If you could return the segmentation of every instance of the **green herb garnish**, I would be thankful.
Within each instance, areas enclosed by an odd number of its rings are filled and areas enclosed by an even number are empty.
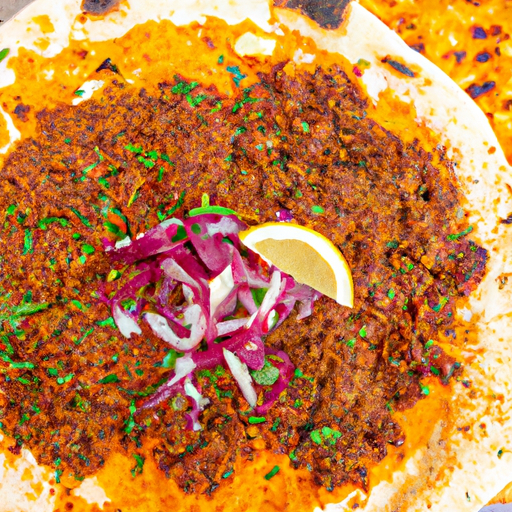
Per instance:
[[[280,471],[280,467],[276,465],[276,466],[273,467],[272,470],[267,473],[264,477],[266,480],[270,480],[272,478]]]
[[[75,214],[86,227],[92,228],[90,221],[84,216],[76,209],[72,207],[68,208]]]
[[[250,416],[248,420],[249,424],[260,424],[266,422],[266,418],[264,417],[262,417]]]
[[[24,244],[23,248],[22,255],[32,254],[33,252],[33,235],[31,230],[26,228],[25,233],[24,240]]]
[[[143,472],[143,467],[145,462],[145,458],[139,455],[134,453],[133,456],[137,462],[135,468],[131,469],[131,473],[134,478]]]
[[[237,87],[239,87],[241,80],[242,80],[248,76],[244,74],[240,71],[240,70],[238,66],[227,66],[226,69],[229,73],[233,74],[233,80],[235,83]]]
[[[106,326],[114,328],[116,327],[114,320],[112,317],[110,317],[105,320],[95,322],[99,326],[104,327]]]
[[[190,106],[195,107],[201,103],[203,101],[207,99],[207,96],[202,94],[198,94],[198,95],[194,97],[187,93],[186,98],[187,100],[190,105]]]
[[[234,215],[238,216],[237,212],[228,208],[212,205],[214,206],[201,207],[193,209],[189,211],[188,216],[191,217],[203,214],[211,214],[230,215]]]
[[[126,433],[130,434],[136,425],[136,424],[134,420],[134,414],[136,411],[135,400],[132,400],[130,405],[129,408],[130,415],[128,420],[124,422],[128,425],[124,429]]]
[[[57,384],[62,385],[70,381],[74,378],[74,374],[72,372],[64,377],[60,377],[56,379]]]
[[[452,234],[447,236],[447,240],[452,241],[454,241],[472,232],[474,227],[470,226],[469,227],[461,232],[456,234]]]
[[[255,370],[251,371],[251,374],[257,384],[261,385],[270,386],[274,384],[278,380],[279,376],[279,370],[275,367],[265,358],[264,366],[259,370]]]
[[[166,219],[166,218],[175,213],[178,209],[182,207],[184,202],[184,198],[186,194],[186,191],[183,191],[180,195],[175,205],[165,212],[163,213],[159,211],[158,210],[157,214],[161,222],[162,221]]]
[[[139,154],[143,152],[143,148],[141,147],[136,147],[130,143],[125,146],[125,149],[136,154]]]
[[[98,383],[101,384],[116,383],[120,381],[117,375],[115,374],[110,374],[105,377],[99,380]]]
[[[182,81],[183,82],[178,82],[173,88],[172,86],[171,92],[175,94],[186,94],[190,93],[193,89],[197,87],[199,84],[198,82],[193,82],[189,83]]]
[[[94,253],[95,252],[95,248],[91,245],[87,244],[83,244],[81,249],[85,254],[90,255]]]
[[[10,51],[10,49],[9,48],[5,48],[0,51],[0,62],[1,62],[6,58]]]
[[[38,221],[38,227],[44,230],[48,229],[48,225],[52,223],[59,223],[62,227],[66,227],[70,224],[69,223],[68,219],[64,218],[52,217],[48,217],[50,218],[45,218]]]

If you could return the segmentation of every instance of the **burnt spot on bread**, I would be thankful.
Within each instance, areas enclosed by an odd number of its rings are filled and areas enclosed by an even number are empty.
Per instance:
[[[81,10],[86,14],[90,14],[99,16],[104,15],[116,9],[121,0],[82,0]]]
[[[25,122],[29,119],[27,115],[30,111],[30,106],[21,103],[16,106],[14,113],[21,121]]]
[[[332,29],[336,29],[340,26],[344,19],[345,10],[351,0],[276,0],[274,5],[291,9],[298,10],[320,25],[323,28]]]

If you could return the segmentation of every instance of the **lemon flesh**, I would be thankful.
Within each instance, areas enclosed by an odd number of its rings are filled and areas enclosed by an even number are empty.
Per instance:
[[[350,268],[342,254],[330,240],[314,230],[293,224],[273,223],[268,223],[253,227],[239,234],[241,240],[249,248],[258,254],[269,263],[274,265],[282,271],[292,276],[297,282],[309,285],[314,289],[348,307],[353,307],[353,286]]]

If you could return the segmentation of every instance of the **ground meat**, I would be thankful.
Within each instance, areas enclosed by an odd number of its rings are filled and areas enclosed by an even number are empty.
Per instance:
[[[251,458],[254,449],[263,447],[288,454],[296,466],[310,468],[319,483],[330,489],[348,480],[366,486],[367,466],[384,458],[387,445],[407,442],[393,418],[393,411],[409,407],[427,393],[420,379],[432,373],[447,381],[461,366],[435,345],[438,333],[451,327],[456,299],[472,291],[484,275],[486,252],[470,241],[453,170],[441,147],[405,143],[370,118],[364,98],[340,69],[317,70],[315,74],[286,75],[283,64],[232,99],[178,76],[173,83],[161,83],[157,95],[128,88],[108,69],[112,81],[101,99],[39,113],[40,137],[20,143],[3,167],[0,211],[5,216],[0,239],[0,318],[3,328],[0,340],[0,419],[3,432],[31,449],[40,462],[55,466],[57,479],[64,469],[79,479],[96,471],[114,450],[134,450],[148,444],[162,471],[188,491],[211,492],[230,476],[236,456]],[[352,270],[355,288],[355,305],[352,311],[324,298],[317,302],[313,316],[298,322],[294,313],[265,342],[288,353],[297,370],[289,387],[264,419],[255,420],[229,373],[221,367],[196,376],[210,404],[200,418],[205,428],[199,432],[187,431],[182,413],[190,404],[179,395],[155,410],[136,410],[167,376],[164,360],[169,348],[144,325],[142,335],[124,339],[116,329],[107,307],[99,299],[112,270],[101,239],[127,234],[137,236],[170,215],[181,215],[200,204],[202,193],[209,194],[211,203],[235,209],[249,224],[275,220],[277,210],[287,209],[299,223],[309,225],[331,239],[342,251]]]

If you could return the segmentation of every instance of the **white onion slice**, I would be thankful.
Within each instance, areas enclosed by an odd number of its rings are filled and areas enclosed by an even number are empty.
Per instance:
[[[116,304],[113,310],[113,317],[118,328],[122,335],[126,337],[126,338],[130,338],[132,333],[141,334],[142,332],[137,322],[125,312]]]
[[[192,372],[196,368],[196,364],[188,353],[186,355],[176,360],[175,369],[175,373],[173,377],[167,384],[170,387],[184,377]]]
[[[281,275],[280,271],[276,270],[272,274],[270,282],[270,286],[264,297],[258,312],[261,318],[264,318],[267,314],[275,305],[280,293],[281,279]]]
[[[279,319],[279,315],[274,308],[273,310],[271,310],[267,317],[267,329],[270,330],[273,328]]]
[[[186,338],[181,338],[175,334],[169,325],[167,319],[160,315],[148,312],[144,316],[154,333],[160,338],[173,346],[176,350],[183,351],[187,351],[196,347],[200,342],[204,336],[207,326],[206,319],[199,304],[193,304],[185,309],[184,314],[184,325],[191,325],[190,337]]]
[[[244,397],[251,407],[255,407],[257,403],[257,395],[252,383],[252,378],[245,363],[242,363],[238,357],[227,349],[223,348],[223,355],[233,376],[237,382]]]
[[[248,316],[243,318],[236,319],[225,321],[226,322],[221,322],[216,325],[217,329],[218,336],[223,336],[239,329],[246,325],[250,319]]]
[[[121,240],[116,241],[115,248],[116,250],[131,245],[132,242],[129,236],[127,236]]]
[[[210,315],[212,318],[219,305],[228,297],[234,286],[233,274],[231,265],[228,265],[222,272],[209,282],[210,296]]]
[[[180,282],[185,283],[189,285],[194,288],[198,288],[198,282],[187,273],[176,261],[171,258],[167,258],[162,264],[162,268],[167,276],[172,278]]]
[[[210,403],[209,399],[202,396],[194,385],[189,378],[185,379],[184,388],[185,394],[194,400],[196,407],[195,407],[197,414],[203,411],[205,407]],[[190,416],[193,422],[193,430],[198,431],[202,430],[202,426],[196,418],[196,415],[191,414]]]
[[[194,293],[192,289],[187,285],[183,283],[182,288],[183,294],[187,304],[192,305],[194,300]]]

